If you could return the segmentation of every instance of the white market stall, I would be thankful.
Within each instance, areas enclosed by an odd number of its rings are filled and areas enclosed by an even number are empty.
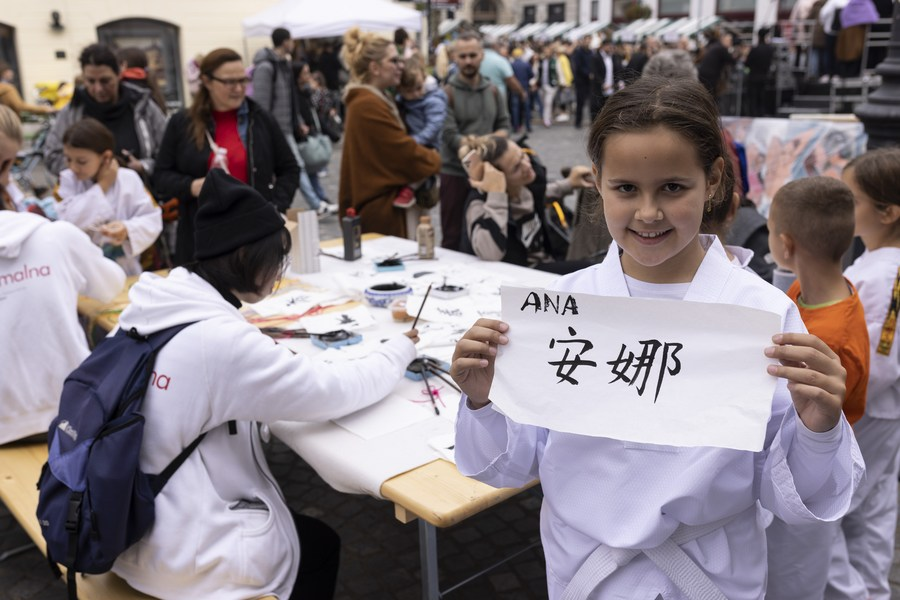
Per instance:
[[[282,27],[288,30],[294,39],[304,39],[342,36],[351,27],[357,26],[364,30],[386,31],[402,27],[409,31],[419,32],[422,27],[422,13],[387,0],[332,0],[325,2],[318,0],[283,0],[277,4],[242,20],[244,38],[269,36],[275,28]]]

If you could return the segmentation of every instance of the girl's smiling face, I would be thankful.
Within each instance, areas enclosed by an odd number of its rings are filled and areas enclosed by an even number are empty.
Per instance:
[[[623,270],[629,276],[651,283],[674,283],[691,281],[705,254],[699,240],[699,232],[705,205],[720,183],[724,166],[723,158],[716,158],[708,178],[690,142],[670,128],[659,126],[644,131],[612,134],[604,143],[602,164],[599,173],[595,170],[607,225],[611,235],[623,252],[621,259]]]
[[[94,179],[102,166],[106,153],[100,154],[88,149],[82,148],[74,148],[70,146],[64,146],[63,151],[68,167],[79,181],[85,181]]]

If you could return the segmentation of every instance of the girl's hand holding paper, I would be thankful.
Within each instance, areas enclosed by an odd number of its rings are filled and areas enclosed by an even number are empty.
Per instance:
[[[453,379],[467,396],[470,407],[476,409],[483,407],[490,402],[489,396],[494,374],[494,365],[499,345],[506,345],[509,338],[505,335],[510,327],[503,321],[481,318],[474,324],[458,342],[453,355],[450,373]]]

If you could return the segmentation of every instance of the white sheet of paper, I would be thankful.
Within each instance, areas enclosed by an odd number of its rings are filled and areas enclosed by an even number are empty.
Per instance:
[[[464,296],[452,299],[441,299],[430,295],[421,312],[420,319],[427,322],[464,326],[468,329],[479,317],[479,311],[472,296]],[[424,296],[414,296],[407,297],[407,314],[415,316],[422,305]]]
[[[490,399],[512,420],[564,432],[644,443],[678,446],[709,446],[754,451],[762,450],[776,379],[765,372],[772,360],[764,356],[764,348],[771,345],[771,336],[780,330],[780,317],[774,313],[732,305],[559,293],[541,289],[504,286],[502,290],[502,319],[510,325],[508,345],[500,347]]]
[[[258,314],[266,317],[280,315],[292,315],[301,314],[321,301],[334,296],[332,292],[319,293],[305,290],[289,290],[287,292],[269,297],[257,303],[247,305]]]
[[[353,331],[365,329],[374,325],[375,321],[368,309],[362,305],[357,305],[356,307],[346,310],[335,311],[308,317],[301,318],[300,323],[309,333],[314,334],[326,333],[342,329]]]
[[[435,416],[429,406],[413,404],[398,394],[392,393],[387,397],[375,404],[346,416],[333,420],[333,422],[354,434],[366,440],[382,436],[404,428]]]

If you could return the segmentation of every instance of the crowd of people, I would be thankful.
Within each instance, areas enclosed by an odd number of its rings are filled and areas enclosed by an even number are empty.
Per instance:
[[[564,275],[551,286],[558,291],[739,305],[776,312],[782,324],[767,350],[769,374],[777,378],[763,451],[666,447],[575,435],[517,423],[492,407],[490,392],[498,350],[515,335],[504,322],[482,318],[458,342],[450,371],[462,391],[455,449],[460,471],[495,486],[520,486],[540,477],[545,497],[541,528],[550,597],[770,598],[889,598],[900,467],[900,353],[895,339],[900,293],[900,149],[873,150],[851,160],[838,179],[815,176],[790,182],[777,192],[766,222],[746,201],[734,142],[721,128],[716,101],[726,71],[740,56],[729,33],[713,34],[700,57],[650,38],[635,47],[616,46],[609,36],[538,44],[486,40],[466,29],[424,57],[401,29],[393,40],[352,28],[340,43],[299,60],[289,32],[278,28],[250,65],[233,49],[217,48],[194,60],[196,86],[189,106],[170,114],[138,51],[121,52],[93,43],[80,54],[80,84],[69,104],[56,113],[43,150],[45,164],[60,181],[50,204],[31,202],[10,176],[23,140],[18,112],[32,110],[18,98],[0,112],[0,323],[11,341],[0,349],[0,445],[44,433],[54,413],[64,378],[90,351],[75,316],[79,293],[106,302],[122,289],[126,275],[139,275],[119,326],[145,335],[190,322],[159,355],[156,370],[180,385],[147,392],[141,468],[157,473],[202,433],[207,435],[158,496],[155,528],[118,558],[113,569],[136,589],[159,597],[332,598],[339,566],[340,538],[323,522],[291,512],[266,466],[256,422],[330,420],[372,404],[389,393],[416,355],[417,330],[387,340],[364,360],[314,367],[246,322],[238,308],[269,296],[286,267],[292,241],[283,222],[297,192],[320,216],[358,214],[363,231],[412,238],[420,216],[439,210],[443,247]],[[534,125],[589,125],[586,160],[556,180],[523,137]],[[550,207],[575,191],[581,195],[581,235],[604,241],[602,253],[581,253],[553,242]],[[336,141],[342,151],[338,198],[328,199],[320,180]],[[146,273],[147,255],[159,243],[171,253],[168,276]],[[787,294],[770,284],[772,263],[797,275]],[[758,235],[734,243],[729,230],[744,218]],[[841,262],[856,235],[866,249],[848,269]],[[745,60],[763,73],[771,56],[753,49]]]

